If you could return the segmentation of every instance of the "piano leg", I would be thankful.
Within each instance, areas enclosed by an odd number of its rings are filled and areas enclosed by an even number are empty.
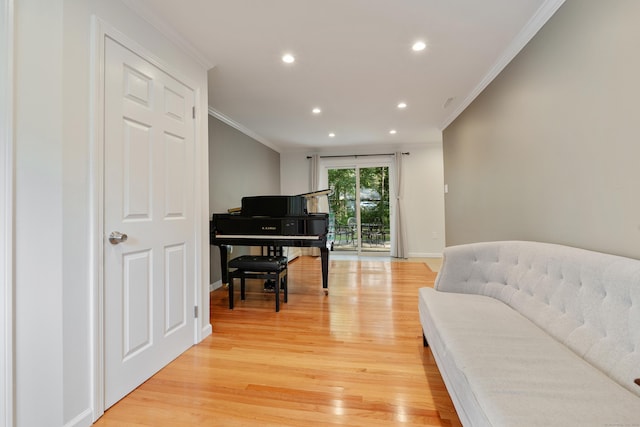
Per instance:
[[[322,276],[323,288],[325,295],[328,295],[328,277],[329,255],[329,249],[325,246],[320,248],[321,260]]]
[[[228,276],[228,249],[227,245],[220,245],[219,247],[220,251],[221,277],[222,284],[223,286],[229,283]]]

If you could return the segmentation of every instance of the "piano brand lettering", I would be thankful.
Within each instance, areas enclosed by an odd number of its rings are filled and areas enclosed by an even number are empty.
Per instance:
[[[274,231],[278,229],[274,226],[261,226],[261,230],[266,231],[267,231],[271,230]]]

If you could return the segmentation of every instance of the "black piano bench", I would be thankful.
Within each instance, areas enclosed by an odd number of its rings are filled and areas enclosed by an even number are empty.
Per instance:
[[[229,296],[229,309],[233,309],[234,305],[234,279],[239,278],[241,282],[241,300],[245,300],[245,278],[251,278],[264,279],[273,281],[275,294],[275,311],[279,313],[280,307],[280,290],[282,287],[284,303],[288,301],[287,276],[287,269],[288,259],[284,256],[263,256],[243,255],[229,261],[228,266],[236,269],[228,274],[229,286],[228,284]]]

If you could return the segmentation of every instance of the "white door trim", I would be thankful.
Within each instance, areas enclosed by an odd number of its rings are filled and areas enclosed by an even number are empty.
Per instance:
[[[0,310],[2,314],[0,318],[0,415],[0,427],[12,427],[14,423],[14,392],[15,388],[14,367],[14,262],[13,258],[14,238],[14,172],[15,168],[14,151],[14,91],[13,87],[14,79],[13,64],[14,52],[14,17],[13,0],[0,0],[0,163],[2,172],[0,176],[0,233],[3,237],[0,247]]]
[[[170,66],[133,40],[98,17],[92,16],[92,41],[91,62],[92,66],[91,85],[91,127],[92,131],[90,171],[91,250],[90,261],[92,314],[92,388],[93,420],[97,420],[104,412],[104,326],[103,239],[105,235],[104,226],[104,102],[104,83],[105,38],[109,38],[124,46],[155,66],[163,70],[194,91],[196,107],[202,105],[202,89],[179,73],[174,72],[175,67]],[[205,221],[196,219],[194,242],[195,254],[194,305],[202,308],[204,303],[208,304],[208,299],[204,299],[203,282],[208,292],[208,280],[204,270],[203,256],[209,257],[203,249],[208,243],[208,233],[203,233]],[[196,108],[195,125],[195,147],[196,181],[194,185],[194,210],[196,216],[204,210],[202,196],[206,188],[207,174],[202,172],[202,166],[207,156],[202,154],[201,142],[203,137],[201,132],[202,114],[200,108]],[[194,344],[202,339],[211,329],[208,317],[200,316],[194,323]],[[208,307],[199,311],[208,314]],[[203,235],[207,238],[205,243]]]

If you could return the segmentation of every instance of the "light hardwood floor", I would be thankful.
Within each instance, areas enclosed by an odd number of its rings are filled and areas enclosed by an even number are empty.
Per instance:
[[[193,347],[106,412],[95,426],[389,426],[394,425],[461,426],[429,349],[423,347],[417,308],[417,288],[434,284],[435,273],[423,262],[355,261],[330,260],[329,295],[325,297],[321,287],[319,258],[302,257],[289,264],[289,303],[281,305],[280,313],[274,312],[274,296],[263,292],[259,281],[249,282],[246,301],[240,301],[237,294],[235,310],[228,310],[227,290],[220,289],[211,293],[211,319],[214,333],[201,343]]]

